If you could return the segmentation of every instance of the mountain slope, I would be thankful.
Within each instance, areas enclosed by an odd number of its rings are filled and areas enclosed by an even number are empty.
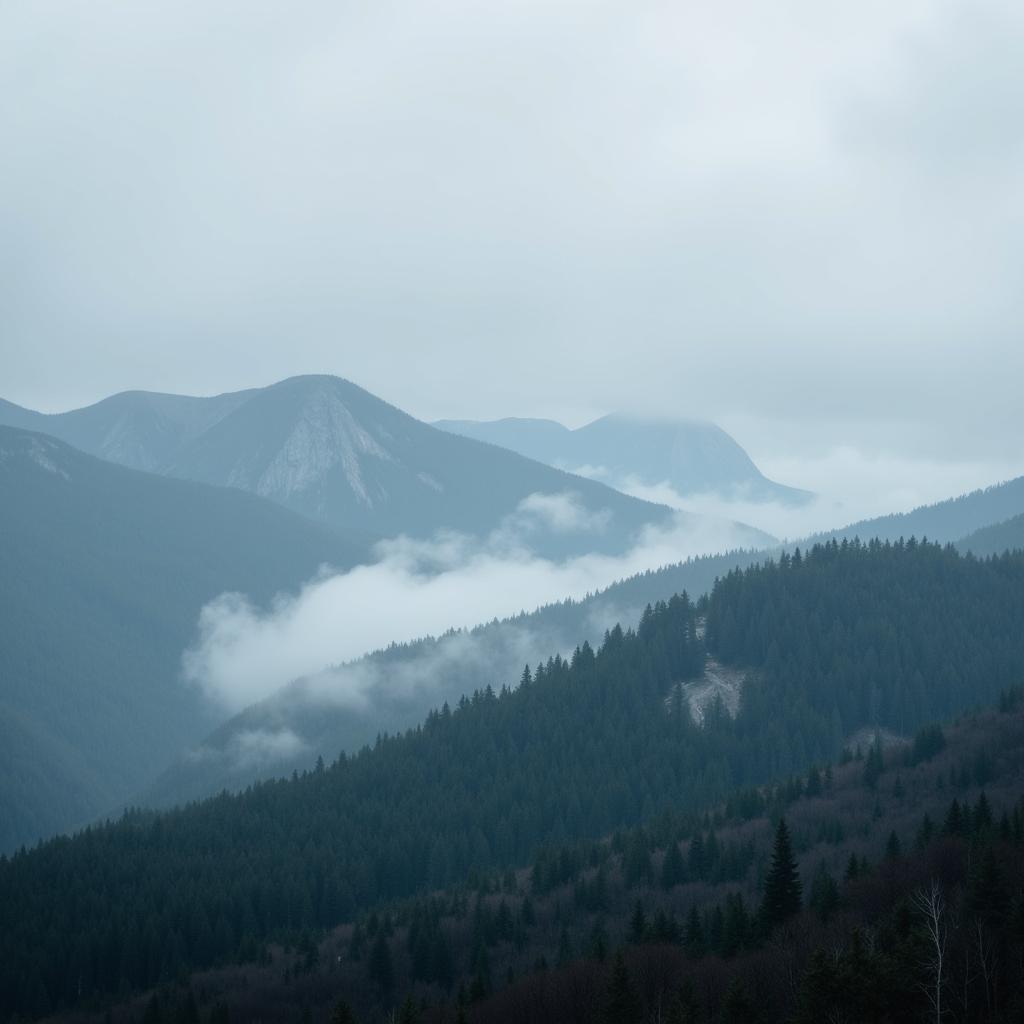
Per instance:
[[[258,779],[277,777],[309,766],[318,754],[329,758],[341,750],[353,752],[382,732],[393,732],[416,725],[431,708],[444,701],[453,702],[476,685],[482,671],[494,686],[515,682],[525,661],[531,663],[553,650],[566,653],[584,639],[596,645],[610,624],[636,625],[644,606],[685,590],[695,598],[709,591],[718,576],[779,554],[778,548],[735,552],[695,559],[622,580],[580,601],[566,601],[470,630],[393,646],[325,672],[313,680],[296,680],[268,699],[251,706],[218,727],[195,748],[176,760],[138,799],[144,806],[163,806],[245,786]],[[918,532],[923,521],[934,527],[936,508],[941,516],[950,510],[967,511],[968,520],[983,519],[1024,501],[1024,492],[1013,483],[923,508],[914,513],[866,521],[839,532],[892,539]],[[1023,517],[957,542],[958,549],[982,556],[1024,546],[1024,537],[1014,540]],[[366,703],[331,698],[355,678]],[[814,543],[815,538],[786,545],[790,552]],[[953,517],[947,527],[954,534],[960,521]]]
[[[898,513],[857,522],[845,527],[812,537],[809,542],[827,539],[878,538],[884,540],[915,537],[943,543],[953,543],[982,528],[997,524],[1024,513],[1024,476],[937,503],[916,508],[906,513]]]
[[[0,721],[0,851],[81,823],[110,810],[214,724],[198,693],[178,681],[181,652],[193,637],[201,607],[223,591],[241,590],[263,603],[280,590],[296,588],[326,562],[345,568],[368,557],[369,541],[360,535],[346,536],[251,495],[140,473],[84,454],[48,436],[0,426]]]
[[[696,598],[709,591],[718,576],[779,554],[779,549],[729,553],[690,560],[623,580],[580,601],[566,601],[467,631],[395,645],[325,673],[314,680],[298,680],[219,726],[196,748],[181,757],[139,797],[144,806],[165,806],[306,768],[319,753],[330,758],[340,750],[354,752],[381,732],[405,729],[420,721],[430,708],[445,700],[452,702],[475,685],[482,671],[494,686],[515,682],[523,666],[554,650],[566,653],[584,639],[596,645],[611,622],[636,625],[644,606],[685,590]],[[1015,481],[903,515],[866,521],[836,533],[894,540],[933,528],[945,518],[947,531],[956,535],[962,523],[983,519],[1024,502],[1024,492]],[[956,541],[957,550],[983,556],[1024,548],[1024,515]],[[356,677],[367,701],[359,705],[329,697]],[[806,549],[814,539],[789,543],[786,550]]]
[[[569,531],[539,531],[534,537],[536,548],[555,554],[592,549],[621,549],[645,524],[666,522],[668,514],[664,508],[628,498],[598,484],[568,475],[513,454],[435,430],[346,381],[330,377],[292,378],[263,390],[184,449],[168,469],[173,475],[242,487],[278,501],[317,519],[363,526],[385,535],[429,536],[442,528],[480,535],[495,529],[532,494],[575,494],[587,517],[609,514],[608,523],[597,523],[580,538]]]
[[[132,468],[161,473],[183,446],[248,400],[254,392],[244,391],[206,398],[134,391],[117,394],[85,408],[57,414],[43,414],[0,400],[0,424],[45,433],[58,438],[89,454]]]
[[[623,495],[598,482],[571,475],[504,449],[432,428],[341,378],[325,376],[294,377],[266,388],[205,399],[134,392],[117,395],[94,406],[55,416],[37,415],[7,404],[0,411],[0,421],[13,421],[60,436],[76,446],[111,460],[185,479],[238,488],[269,498],[312,518],[389,536],[400,533],[427,538],[443,528],[483,536],[514,522],[531,550],[556,557],[587,551],[622,551],[645,526],[669,523],[673,514],[666,508]],[[526,501],[534,495],[572,496],[571,524]],[[738,542],[757,546],[770,539],[749,529]]]
[[[209,796],[224,789],[238,790],[258,780],[283,776],[310,767],[318,755],[333,759],[341,750],[352,754],[382,733],[395,733],[419,724],[431,710],[447,701],[452,705],[485,681],[496,688],[517,683],[525,663],[535,664],[555,651],[567,655],[583,640],[598,646],[606,630],[617,623],[636,627],[645,607],[684,591],[698,597],[710,590],[716,578],[765,556],[756,552],[733,552],[698,558],[631,577],[578,601],[568,600],[499,621],[388,647],[347,664],[326,670],[313,679],[293,681],[272,696],[236,714],[176,760],[136,799],[142,806],[161,807]],[[362,700],[345,699],[348,688],[358,688]]]
[[[168,814],[138,814],[0,863],[0,904],[7,912],[0,947],[0,1015],[30,1008],[41,998],[57,1005],[179,976],[184,970],[259,956],[262,943],[297,940],[379,904],[527,861],[541,845],[594,838],[657,816],[664,808],[709,809],[736,788],[787,777],[838,755],[845,735],[864,727],[915,727],[986,701],[1019,680],[1024,667],[1024,637],[1016,626],[1024,613],[1024,556],[981,562],[932,545],[832,545],[728,577],[716,587],[707,606],[707,643],[721,660],[733,655],[750,671],[736,719],[712,707],[699,728],[680,706],[664,702],[676,683],[701,674],[704,652],[693,605],[680,598],[646,612],[636,632],[612,630],[598,653],[585,644],[568,662],[554,658],[514,691],[479,690],[455,709],[433,713],[422,727],[296,778],[209,800]],[[886,682],[885,702],[874,700],[880,680]]]
[[[970,715],[942,728],[933,725],[880,753],[815,767],[798,777],[732,793],[708,815],[681,806],[601,840],[544,849],[517,870],[481,874],[424,897],[380,906],[291,950],[275,947],[263,963],[221,968],[115,1006],[113,1021],[156,1017],[155,1006],[171,1021],[193,1000],[226,1008],[231,1020],[293,1021],[295,1005],[307,1007],[313,1021],[331,1021],[342,998],[358,1021],[405,1020],[444,1024],[464,1014],[476,1024],[561,1024],[566,1020],[665,1021],[671,1024],[815,1024],[833,1019],[878,1023],[929,1019],[921,911],[913,895],[938,880],[947,910],[948,984],[958,1003],[993,1008],[984,1020],[1018,1022],[1024,1002],[1024,934],[1018,924],[1024,873],[1024,715],[1018,690],[1000,699],[1000,709]],[[792,917],[772,928],[761,913],[780,818],[784,818],[804,899]],[[621,1014],[624,976],[636,1016]],[[381,978],[381,963],[391,966],[390,981]]]
[[[768,481],[736,441],[714,424],[694,421],[651,420],[610,414],[573,431],[554,421],[511,418],[488,422],[441,420],[434,425],[457,434],[497,444],[547,464],[572,471],[582,470],[619,488],[634,483],[651,486],[667,483],[680,495],[714,492],[731,499],[801,503],[812,496],[807,492]]]
[[[962,552],[969,551],[979,557],[1001,554],[1006,551],[1024,550],[1024,513],[1002,522],[976,530],[957,541],[956,546]]]

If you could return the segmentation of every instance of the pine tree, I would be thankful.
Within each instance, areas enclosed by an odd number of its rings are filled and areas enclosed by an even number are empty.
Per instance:
[[[761,918],[764,925],[769,930],[798,913],[801,908],[802,889],[797,866],[792,850],[790,835],[784,819],[780,819],[776,834],[771,868],[767,876],[761,911]]]
[[[822,860],[812,881],[809,896],[809,904],[816,912],[823,923],[827,923],[839,905],[840,900],[838,886],[826,866]]]
[[[917,831],[915,839],[915,846],[917,850],[923,850],[930,844],[934,835],[934,826],[929,815],[926,813],[923,818],[920,826]]]
[[[158,1024],[163,1018],[161,1003],[158,994],[154,993],[148,1002],[142,1018],[143,1024]]]
[[[682,883],[685,878],[685,865],[677,842],[671,842],[668,846],[662,865],[661,880],[662,887],[667,890]]]
[[[490,962],[486,946],[483,942],[479,942],[474,951],[471,958],[471,965],[473,972],[473,977],[470,988],[470,998],[472,1002],[477,1002],[489,995],[492,990],[492,982]]]
[[[947,813],[943,829],[946,834],[953,835],[962,835],[965,831],[963,813],[959,802],[955,797]]]
[[[572,946],[567,927],[563,925],[559,941],[558,958],[558,964],[561,966],[569,963],[572,959]]]
[[[700,916],[695,906],[691,906],[687,919],[684,941],[688,955],[692,958],[697,959],[705,955],[706,951],[706,938]]]
[[[190,987],[178,1008],[177,1017],[178,1024],[199,1024],[200,1017],[195,995]]]
[[[638,944],[643,942],[646,936],[647,930],[647,925],[646,916],[641,901],[637,899],[631,920],[629,937],[631,942]]]
[[[397,1024],[417,1024],[420,1015],[419,1010],[411,994],[408,994],[399,1009],[395,1019]]]
[[[669,1003],[665,1020],[667,1024],[698,1024],[701,1019],[700,1008],[691,978],[686,978]]]
[[[968,903],[972,912],[983,920],[992,921],[1004,916],[1009,901],[998,860],[995,851],[991,845],[986,845],[980,856],[975,859],[968,885]]]
[[[865,785],[872,790],[877,786],[878,780],[884,769],[884,765],[880,741],[877,735],[870,749],[863,771],[863,780]]]
[[[625,963],[621,948],[617,951],[612,970],[607,997],[605,1017],[606,1024],[638,1024],[640,1012],[637,998],[634,992],[628,969]]]
[[[389,992],[393,985],[393,969],[390,949],[382,931],[378,933],[370,954],[368,969],[370,978],[382,992]]]
[[[343,998],[335,1006],[332,1012],[330,1020],[330,1024],[355,1024],[355,1018],[350,1006]]]
[[[723,1000],[720,1020],[722,1024],[754,1024],[758,1017],[754,1004],[750,997],[744,984],[740,979],[736,978],[731,982]]]
[[[695,879],[704,878],[707,865],[702,832],[697,831],[691,841],[688,856],[690,876]]]
[[[520,918],[522,925],[526,928],[530,928],[534,926],[536,922],[536,918],[532,901],[528,895],[525,895],[520,907]]]
[[[901,850],[901,845],[898,837],[895,831],[891,831],[886,844],[886,858],[891,861],[896,859],[900,856]]]

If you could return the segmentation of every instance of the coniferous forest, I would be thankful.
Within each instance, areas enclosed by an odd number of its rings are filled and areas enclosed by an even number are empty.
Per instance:
[[[799,793],[813,798],[827,784],[814,767],[837,762],[848,737],[862,729],[904,735],[994,700],[1024,678],[1024,555],[979,560],[930,543],[895,543],[834,542],[728,575],[696,606],[684,594],[648,609],[635,631],[614,628],[595,652],[587,645],[528,669],[513,687],[496,680],[402,736],[383,737],[354,756],[318,762],[303,774],[160,814],[138,812],[0,861],[0,985],[2,1017],[91,1008],[213,968],[277,962],[278,950],[302,948],[311,971],[322,942],[338,925],[358,929],[352,953],[366,958],[379,993],[394,992],[394,941],[378,909],[499,876],[520,891],[515,871],[532,864],[532,892],[540,899],[573,884],[572,904],[600,908],[613,873],[640,885],[748,882],[720,912],[736,933],[728,948],[743,949],[831,886],[806,877],[796,891],[786,876],[794,849],[778,851],[782,874],[770,869],[764,836],[736,836],[725,843],[704,818],[729,799],[730,815],[765,815]],[[407,943],[419,956],[417,980],[442,987],[460,977],[478,978],[469,1020],[501,986],[486,963],[488,944],[475,942],[473,970],[428,913]],[[676,684],[699,678],[709,656],[749,672],[735,720],[718,702],[696,726]],[[609,972],[629,1021],[636,951],[579,970]],[[671,923],[652,924],[643,905],[634,908],[634,947],[665,939],[676,957],[686,953]],[[863,786],[879,785],[888,769],[880,742],[861,752]],[[530,949],[522,904],[507,905],[498,932]],[[652,859],[656,835],[689,836],[687,851]],[[557,962],[574,963],[583,949],[567,918]],[[593,940],[611,956],[623,939],[609,923]],[[839,816],[818,823],[825,839],[851,827]],[[935,755],[936,733],[921,733],[920,764]],[[763,786],[806,775],[806,783],[765,796]],[[611,849],[620,859],[601,882],[601,860]],[[984,783],[985,765],[955,769]],[[809,836],[795,830],[792,847],[806,850]],[[701,931],[719,934],[714,917],[700,921]],[[910,840],[896,835],[892,859]]]

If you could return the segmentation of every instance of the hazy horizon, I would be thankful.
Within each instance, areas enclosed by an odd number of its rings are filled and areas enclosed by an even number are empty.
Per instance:
[[[21,3],[7,5],[0,54],[0,122],[7,145],[0,181],[4,282],[0,287],[2,397],[45,412],[86,404],[127,387],[202,394],[262,385],[300,372],[337,372],[423,419],[545,415],[575,426],[610,410],[680,413],[721,423],[763,464],[851,449],[861,458],[933,463],[1016,462],[1023,425],[1020,285],[1024,166],[1024,12],[1011,2],[824,5],[795,1],[768,11],[744,0],[721,6],[513,4],[496,11],[456,0],[426,9],[405,2],[360,12],[312,0],[288,7],[224,2],[193,10]]]

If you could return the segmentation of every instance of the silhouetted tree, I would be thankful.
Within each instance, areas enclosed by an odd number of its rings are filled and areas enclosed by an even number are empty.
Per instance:
[[[797,866],[792,850],[789,831],[784,818],[779,823],[776,832],[771,867],[766,880],[761,912],[762,923],[769,930],[799,912],[801,908],[802,889]]]

